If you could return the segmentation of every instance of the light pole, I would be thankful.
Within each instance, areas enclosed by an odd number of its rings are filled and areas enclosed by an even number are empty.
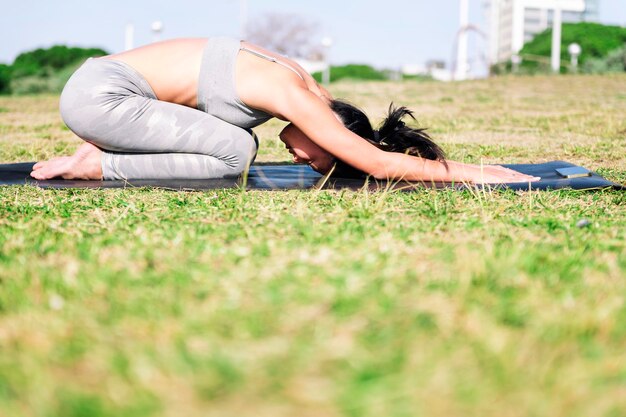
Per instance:
[[[552,71],[556,73],[560,71],[561,40],[562,24],[562,9],[560,3],[557,2],[553,11],[553,21],[552,42],[551,63]]]
[[[333,39],[327,35],[326,37],[322,38],[321,43],[324,48],[325,48],[324,59],[326,65],[323,71],[322,76],[322,83],[327,86],[330,82],[330,78],[331,66],[329,57],[330,53],[330,49],[333,44]]]

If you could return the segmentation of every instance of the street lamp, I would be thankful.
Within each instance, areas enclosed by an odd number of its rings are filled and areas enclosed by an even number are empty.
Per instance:
[[[519,72],[519,67],[522,62],[522,57],[518,54],[513,54],[510,59],[511,60],[512,68],[512,72],[516,74],[517,73]]]
[[[578,66],[578,58],[580,55],[582,51],[582,49],[580,45],[576,43],[573,43],[568,46],[568,51],[571,57],[571,67],[573,71],[573,72],[577,72]]]
[[[158,42],[160,40],[162,31],[164,27],[162,22],[157,20],[158,21],[154,21],[151,25],[151,29],[153,33],[153,40],[154,42]]]

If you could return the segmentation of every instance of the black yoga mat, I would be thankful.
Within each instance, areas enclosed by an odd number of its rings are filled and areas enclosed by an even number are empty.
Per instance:
[[[132,180],[128,181],[74,180],[57,179],[42,181],[35,180],[29,176],[34,162],[0,164],[0,186],[17,185],[33,185],[45,188],[113,188],[154,187],[175,190],[202,190],[238,187],[245,185],[246,189],[273,190],[326,188],[327,189],[360,189],[365,186],[371,190],[397,189],[408,190],[425,187],[434,188],[447,188],[464,189],[467,185],[444,183],[418,183],[338,178],[325,178],[305,165],[277,164],[256,164],[251,167],[247,177],[224,179],[192,180]],[[557,174],[556,169],[577,166],[571,163],[560,161],[553,161],[548,163],[503,165],[519,172],[540,177],[540,181],[530,183],[519,183],[493,186],[493,188],[505,188],[517,190],[544,190],[568,188],[580,190],[594,190],[608,188],[624,190],[624,186],[613,183],[594,173],[589,177],[563,178]]]

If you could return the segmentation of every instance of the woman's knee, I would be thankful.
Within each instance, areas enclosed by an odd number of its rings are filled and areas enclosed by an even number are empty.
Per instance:
[[[64,122],[70,130],[83,139],[88,140],[94,135],[94,127],[97,125],[96,120],[102,115],[103,111],[100,99],[95,88],[86,88],[83,84],[72,79],[70,79],[62,91],[59,102],[59,108],[60,114]]]
[[[258,148],[258,139],[252,130],[248,130],[233,126],[233,139],[231,151],[231,155],[226,160],[227,164],[236,175],[240,174],[248,168],[253,162],[256,156]]]
[[[80,94],[80,90],[73,85],[72,86],[71,79],[64,87],[59,100],[59,110],[62,118],[67,127],[78,135],[78,131],[82,128],[79,115],[77,114],[84,103],[79,103]]]

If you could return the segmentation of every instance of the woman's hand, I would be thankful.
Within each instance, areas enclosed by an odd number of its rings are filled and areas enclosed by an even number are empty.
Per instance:
[[[535,177],[521,173],[505,167],[497,165],[474,165],[468,164],[454,163],[449,166],[453,172],[453,176],[475,184],[489,184],[510,183],[531,182],[540,180],[540,177]]]

